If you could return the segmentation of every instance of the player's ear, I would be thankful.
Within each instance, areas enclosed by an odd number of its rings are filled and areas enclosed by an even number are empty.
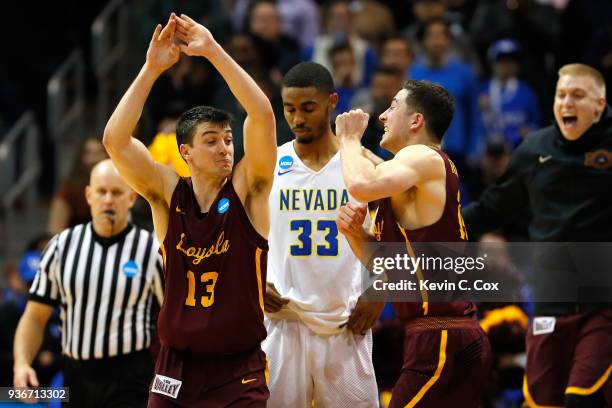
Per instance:
[[[185,162],[188,162],[188,157],[189,159],[190,151],[189,153],[190,147],[186,144],[180,144],[179,147],[179,151],[182,157]]]
[[[339,97],[337,93],[334,92],[329,95],[329,104],[331,108],[331,110],[335,110],[338,103],[338,101]]]
[[[419,114],[418,112],[413,114],[411,119],[410,122],[410,128],[413,130],[417,130],[421,127],[425,127],[425,120],[424,116],[420,113]]]
[[[91,206],[92,205],[91,198],[92,193],[92,189],[90,185],[87,185],[85,188],[84,192],[86,200],[89,206]]]

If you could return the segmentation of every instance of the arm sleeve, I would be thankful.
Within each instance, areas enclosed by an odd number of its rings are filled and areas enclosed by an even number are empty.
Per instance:
[[[462,213],[466,225],[469,232],[479,234],[494,230],[504,225],[506,220],[510,219],[518,210],[528,206],[528,196],[524,181],[526,169],[528,165],[527,156],[522,148],[525,144],[524,142],[514,153],[504,174],[492,185],[483,192],[479,199],[465,208]]]
[[[59,235],[55,235],[49,242],[43,251],[37,273],[29,292],[29,299],[52,306],[59,304],[58,277],[59,273],[58,269],[59,265],[58,253]]]

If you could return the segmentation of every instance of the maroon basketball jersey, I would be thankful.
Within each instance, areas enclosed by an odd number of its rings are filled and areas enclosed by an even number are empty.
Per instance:
[[[263,301],[268,247],[267,240],[257,233],[249,219],[230,178],[221,189],[211,206],[208,213],[202,214],[196,200],[190,179],[180,179],[172,195],[167,233],[162,248],[166,284],[164,301],[158,319],[158,329],[161,342],[175,349],[201,353],[220,354],[236,353],[258,347],[267,334],[263,323]]]
[[[458,242],[467,240],[467,234],[461,214],[459,186],[459,176],[456,168],[446,153],[438,149],[434,149],[443,159],[446,171],[446,199],[442,217],[435,223],[425,227],[413,230],[408,230],[400,226],[395,217],[389,197],[379,200],[379,205],[376,215],[374,229],[376,239],[385,242],[404,242],[410,256],[414,256],[410,242]],[[407,320],[415,317],[430,316],[472,316],[476,309],[474,304],[470,302],[427,302],[427,292],[422,293],[423,303],[405,302],[396,302],[392,304],[399,318],[403,320]],[[423,279],[422,272],[417,272],[418,279]]]

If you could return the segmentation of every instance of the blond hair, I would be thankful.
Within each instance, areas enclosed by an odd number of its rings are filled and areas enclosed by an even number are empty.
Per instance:
[[[597,89],[601,94],[601,96],[605,98],[606,92],[606,87],[604,78],[600,72],[594,68],[590,66],[584,64],[578,63],[574,63],[570,64],[567,64],[561,67],[558,72],[558,76],[560,77],[564,75],[585,76],[591,78],[595,82]]]

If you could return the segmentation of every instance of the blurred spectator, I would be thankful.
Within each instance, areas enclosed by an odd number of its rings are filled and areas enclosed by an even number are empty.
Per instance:
[[[89,174],[94,165],[108,156],[99,138],[93,137],[89,137],[84,140],[79,149],[79,152],[66,179],[62,182],[57,190],[51,203],[48,226],[47,230],[49,234],[56,234],[65,229],[72,226],[89,221],[91,217],[88,205],[85,198],[85,189],[89,180]]]
[[[356,34],[376,49],[379,49],[384,39],[395,31],[395,24],[392,11],[385,5],[373,0],[354,1],[351,5],[353,9],[353,25]]]
[[[303,53],[303,59],[310,60],[321,64],[331,71],[332,67],[329,58],[329,50],[335,45],[342,43],[347,43],[351,46],[355,60],[355,67],[352,74],[352,83],[360,86],[369,84],[373,72],[377,64],[377,60],[375,52],[366,41],[357,36],[354,31],[353,22],[353,12],[347,0],[332,0],[325,8],[324,18],[325,24],[325,33],[317,37],[313,46],[306,48]]]
[[[608,0],[571,0],[561,15],[561,24],[557,64],[558,68],[568,63],[579,62],[587,64],[599,70],[605,78],[607,89],[612,89],[612,2]],[[612,103],[612,93],[608,93],[608,103]]]
[[[395,95],[402,87],[404,80],[405,71],[400,70],[392,66],[380,66],[374,73],[370,87],[357,93],[352,100],[350,109],[362,109],[370,114],[369,122],[362,139],[362,144],[383,159],[387,159],[392,156],[389,152],[380,147],[379,143],[384,132],[384,127],[379,117],[390,105],[392,100]]]
[[[410,67],[414,59],[414,55],[412,43],[404,34],[396,33],[388,37],[383,43],[381,47],[380,58],[380,65],[385,66],[392,67],[401,71],[404,77],[408,78]]]
[[[538,104],[535,94],[529,85],[523,81],[518,79],[518,74],[520,70],[520,56],[521,46],[515,41],[508,39],[503,39],[492,44],[488,52],[488,59],[492,67],[493,77],[481,85],[479,91],[479,104],[486,140],[506,144],[513,149],[520,143],[527,133],[537,129],[540,125],[540,116]]]
[[[355,67],[355,59],[353,51],[348,43],[340,43],[333,46],[329,51],[329,57],[332,67],[330,71],[334,80],[335,90],[338,95],[338,102],[336,108],[335,115],[349,110],[351,101],[354,95],[359,91],[360,87],[353,83],[352,73]]]
[[[478,2],[470,26],[470,32],[475,46],[479,54],[484,60],[489,46],[495,41],[502,38],[512,38],[522,44],[523,65],[522,72],[524,79],[533,86],[540,99],[540,112],[551,112],[550,107],[552,100],[554,85],[556,78],[553,71],[552,54],[559,32],[559,13],[552,6],[540,4],[534,0],[490,0]],[[587,43],[580,42],[582,47]],[[572,35],[578,34],[572,31]]]
[[[410,22],[414,21],[414,17],[412,13],[412,2],[404,0],[375,0],[379,3],[386,6],[392,13],[392,16],[394,20],[394,26],[396,30],[402,30],[406,28]]]
[[[414,50],[417,56],[421,57],[425,52],[420,45],[418,36],[424,25],[433,20],[440,19],[444,19],[447,23],[454,40],[449,50],[449,55],[454,58],[471,65],[476,72],[480,71],[480,63],[471,39],[465,31],[463,26],[464,22],[462,13],[457,13],[449,12],[448,7],[448,0],[414,0],[412,3],[412,10],[416,20],[411,24],[408,27],[405,31],[409,38],[415,46]]]
[[[450,53],[452,42],[452,37],[447,24],[442,18],[436,18],[426,23],[420,31],[418,37],[425,52],[424,57],[413,64],[410,71],[410,79],[421,80],[428,80],[444,86],[453,96],[455,100],[455,114],[450,126],[443,140],[443,147],[458,167],[460,174],[466,175],[468,158],[474,160],[481,137],[481,130],[477,101],[477,86],[475,73],[470,66],[454,59]]]
[[[261,42],[259,49],[262,62],[271,75],[275,83],[279,85],[283,74],[300,61],[299,47],[296,41],[289,37],[283,34],[281,27],[281,19],[275,0],[256,0],[251,2],[247,10],[247,19],[244,31],[256,37]]]
[[[316,37],[319,33],[320,27],[320,19],[317,5],[311,0],[276,0],[280,21],[282,28],[282,33],[296,41],[302,49],[313,44]],[[236,0],[232,7],[232,24],[235,32],[239,32],[244,27],[246,19],[248,6],[253,0]]]
[[[3,301],[0,305],[0,385],[5,386],[12,384],[13,374],[13,360],[12,349],[14,332],[27,303],[28,291],[36,275],[42,251],[51,236],[43,235],[29,243],[19,263],[17,268],[10,268],[6,270],[6,275],[8,286],[4,291]],[[56,312],[45,331],[42,348],[35,360],[35,368],[40,374],[39,378],[41,386],[48,386],[52,378],[60,371],[62,363],[60,339],[59,316]]]

